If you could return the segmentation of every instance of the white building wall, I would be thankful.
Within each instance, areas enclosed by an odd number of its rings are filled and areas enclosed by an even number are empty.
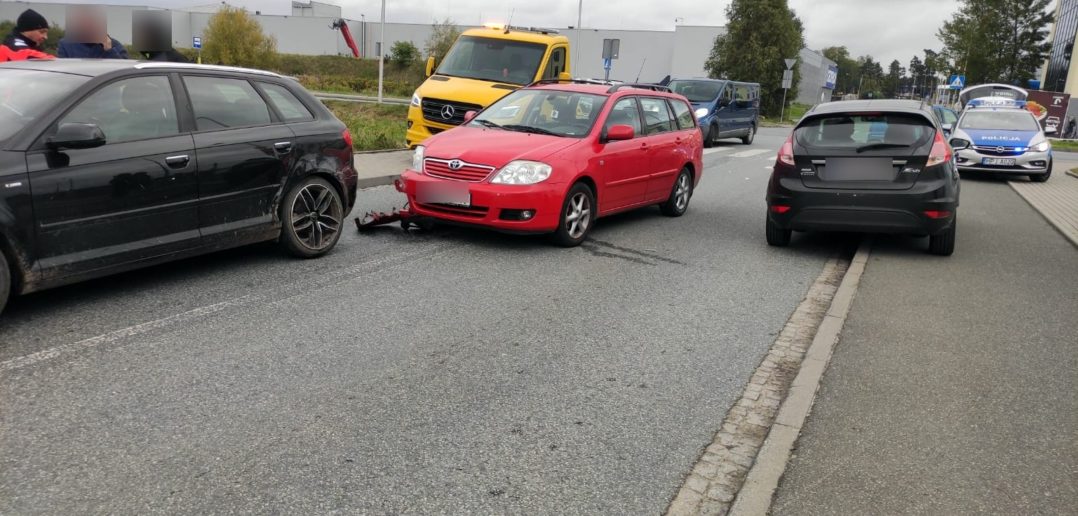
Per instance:
[[[676,78],[706,77],[707,73],[704,66],[711,53],[716,37],[725,33],[725,27],[705,26],[677,26],[674,35],[674,42],[672,72],[672,76]]]

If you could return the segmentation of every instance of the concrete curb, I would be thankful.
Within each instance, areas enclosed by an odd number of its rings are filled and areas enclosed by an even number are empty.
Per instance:
[[[364,150],[365,151],[353,151],[353,154],[359,155],[378,154],[386,153],[401,152],[411,150],[407,148],[394,148],[392,149]]]
[[[392,185],[394,181],[401,176],[398,174],[391,174],[389,175],[361,178],[357,180],[357,189],[364,189],[388,185]]]
[[[866,238],[861,243],[843,279],[819,328],[771,428],[767,437],[734,502],[730,514],[735,516],[766,515],[769,511],[774,493],[784,472],[794,445],[814,403],[815,396],[850,309],[866,265],[872,242]]]
[[[1078,171],[1071,169],[1073,170],[1067,170],[1065,171],[1066,175],[1069,175],[1073,177],[1078,178]]]

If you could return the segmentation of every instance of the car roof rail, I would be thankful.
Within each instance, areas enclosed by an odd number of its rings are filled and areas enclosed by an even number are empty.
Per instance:
[[[560,83],[575,84],[612,85],[617,84],[617,81],[597,79],[579,78],[566,79],[554,78],[545,78],[533,82],[527,85],[527,87],[545,84],[558,84]]]
[[[661,92],[673,92],[669,87],[656,84],[634,83],[620,83],[612,86],[607,92],[609,94],[616,93],[619,89],[626,88],[643,89]]]

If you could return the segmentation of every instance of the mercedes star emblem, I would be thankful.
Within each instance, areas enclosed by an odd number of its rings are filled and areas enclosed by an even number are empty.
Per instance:
[[[448,120],[454,116],[455,112],[454,108],[450,105],[444,105],[441,110],[441,115],[443,119]]]

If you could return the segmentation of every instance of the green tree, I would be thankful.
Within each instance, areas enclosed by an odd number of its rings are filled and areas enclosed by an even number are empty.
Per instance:
[[[785,69],[783,60],[797,57],[804,44],[802,23],[788,5],[787,0],[733,0],[726,10],[727,22],[727,32],[717,37],[705,67],[710,77],[757,82],[761,84],[761,108],[764,115],[775,116],[781,112],[783,99],[782,76]],[[799,71],[795,65],[791,90],[796,92],[800,78]],[[787,104],[797,95],[787,95]]]
[[[263,33],[261,25],[244,9],[225,6],[210,18],[203,34],[204,45],[202,54],[203,62],[265,69],[273,69],[277,64],[276,39]]]
[[[900,62],[896,59],[891,62],[884,83],[883,96],[890,98],[896,98],[901,88],[903,79],[905,75],[906,71],[902,66]]]
[[[924,80],[926,72],[926,67],[918,56],[915,55],[911,60],[909,67],[911,94],[915,98],[921,98],[923,91],[922,84]]]
[[[836,63],[838,67],[838,74],[835,91],[842,93],[848,93],[856,90],[860,77],[860,72],[858,66],[857,61],[851,58],[848,49],[844,46],[836,46],[834,47],[828,47],[822,50],[823,55],[828,59]]]
[[[962,0],[962,5],[952,20],[945,22],[936,35],[945,45],[945,55],[950,59],[957,70],[965,73],[968,83],[998,82],[1020,84],[1034,76],[1038,67],[1042,65],[1050,49],[1047,37],[1052,15],[1048,8],[1052,0]]]
[[[417,62],[419,58],[419,50],[411,41],[397,41],[390,47],[389,61],[399,67],[404,68]]]
[[[457,25],[449,18],[441,21],[436,20],[432,27],[432,31],[425,44],[425,52],[428,57],[432,56],[439,61],[444,58],[453,44],[460,35],[461,31]]]

